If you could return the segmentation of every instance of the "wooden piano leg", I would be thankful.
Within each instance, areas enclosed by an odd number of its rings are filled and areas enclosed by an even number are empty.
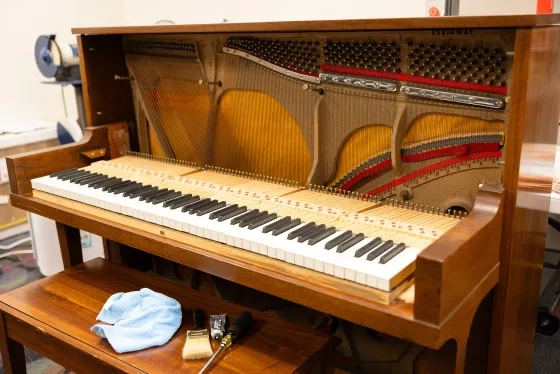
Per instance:
[[[2,363],[7,374],[26,374],[26,368],[24,350],[24,346],[20,343],[8,337],[3,313],[0,313],[0,351],[2,358]]]
[[[465,371],[466,358],[467,348],[467,339],[456,339],[456,350],[455,369],[454,374],[463,374]]]
[[[83,263],[81,241],[79,229],[57,222],[56,225],[64,269],[68,269],[79,264]]]

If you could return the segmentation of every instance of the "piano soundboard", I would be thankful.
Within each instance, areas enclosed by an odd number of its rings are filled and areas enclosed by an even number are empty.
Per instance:
[[[384,204],[353,194],[342,194],[323,188],[310,186],[300,187],[297,183],[211,167],[202,169],[188,163],[135,155],[130,155],[107,161],[99,161],[83,168],[73,168],[32,180],[33,189],[91,205],[232,246],[238,248],[380,290],[391,291],[413,275],[416,255],[460,221],[463,214],[442,212],[423,206],[419,207],[399,202]]]

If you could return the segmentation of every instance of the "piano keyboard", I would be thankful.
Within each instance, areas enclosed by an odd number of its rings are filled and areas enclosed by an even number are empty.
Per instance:
[[[457,218],[396,207],[309,190],[287,184],[278,184],[184,166],[163,164],[152,161],[148,168],[134,166],[135,161],[147,166],[145,160],[136,161],[134,157],[124,157],[116,162],[101,161],[81,169],[70,169],[32,180],[32,188],[208,239],[360,284],[385,291],[391,291],[413,273],[416,256],[442,234],[459,222]]]

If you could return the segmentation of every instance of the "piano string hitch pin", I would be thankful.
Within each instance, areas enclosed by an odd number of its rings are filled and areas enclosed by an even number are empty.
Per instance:
[[[207,85],[205,86],[215,85],[219,87],[222,87],[222,81],[206,81],[202,79],[201,79],[198,81],[199,85]]]

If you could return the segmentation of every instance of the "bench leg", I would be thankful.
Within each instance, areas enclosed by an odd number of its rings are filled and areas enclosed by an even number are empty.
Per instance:
[[[64,269],[68,269],[79,264],[83,263],[80,233],[78,229],[58,222],[56,222],[56,227],[63,261]]]
[[[24,346],[20,343],[8,337],[4,319],[4,314],[0,313],[0,352],[2,356],[3,364],[6,374],[26,374],[26,368],[24,350]]]

